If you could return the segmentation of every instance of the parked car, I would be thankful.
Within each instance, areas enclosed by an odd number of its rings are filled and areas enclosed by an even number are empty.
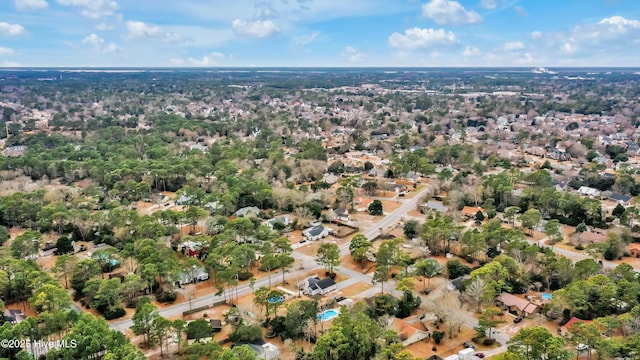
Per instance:
[[[472,343],[468,342],[464,342],[463,345],[466,349],[467,348],[475,349],[475,347]]]
[[[514,323],[520,323],[523,319],[521,316],[517,316],[514,320]]]
[[[475,353],[475,356],[481,359],[485,358],[485,355],[481,352],[477,352],[479,353]]]

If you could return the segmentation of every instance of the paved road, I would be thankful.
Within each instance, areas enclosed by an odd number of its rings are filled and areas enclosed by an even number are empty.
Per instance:
[[[425,194],[431,190],[431,186],[426,186],[416,193],[412,198],[401,201],[402,205],[392,212],[387,214],[380,220],[362,233],[365,236],[371,241],[380,235],[380,230],[385,229],[395,224],[399,220],[408,216],[409,211],[416,209],[418,205],[422,200]],[[342,257],[349,252],[349,242],[348,242],[340,246],[340,251]]]
[[[384,217],[363,233],[369,239],[373,239],[380,234],[380,230],[390,226],[407,214],[411,210],[415,209],[425,194],[429,191],[429,187],[427,186],[415,194],[412,198],[404,200],[403,204],[398,208]],[[191,308],[206,306],[224,299],[224,297],[211,294],[192,299],[190,303],[188,302],[173,305],[159,310],[160,315],[167,317],[171,317],[180,315]],[[300,277],[320,267],[315,261],[313,257],[295,251],[292,255],[301,266],[287,275],[290,277]],[[348,279],[337,284],[339,289],[345,288],[358,282],[371,283],[371,277],[360,272],[341,267],[337,267],[335,271],[346,276]],[[116,321],[110,324],[113,329],[125,332],[133,323],[129,318],[124,320]],[[243,284],[238,287],[237,292],[238,296],[243,296],[253,292],[248,284]],[[257,288],[269,285],[269,279],[266,277],[257,280],[254,287]],[[340,246],[341,256],[348,254],[349,242]],[[390,281],[384,286],[389,289],[395,289],[394,282]],[[278,276],[277,274],[272,277],[272,285],[278,284]],[[294,250],[305,245],[303,244],[294,244]]]

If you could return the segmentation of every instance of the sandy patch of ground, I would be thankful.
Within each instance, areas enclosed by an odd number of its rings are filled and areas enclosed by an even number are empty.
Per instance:
[[[389,213],[394,211],[402,205],[402,203],[398,201],[388,200],[382,200],[383,208],[383,210],[385,213]]]
[[[362,264],[358,262],[354,261],[352,255],[348,254],[347,254],[340,259],[340,266],[351,270],[358,271],[364,273],[366,272],[366,269],[374,265],[374,263],[372,262],[366,261]]]
[[[456,354],[463,348],[462,343],[471,339],[475,334],[475,330],[463,326],[459,334],[454,339],[449,339],[448,333],[440,344],[435,344],[434,340],[428,339],[412,344],[406,348],[414,356],[418,358],[423,358],[425,359],[435,354],[436,354],[444,358],[450,355]],[[436,351],[431,350],[435,345]],[[483,350],[479,346],[478,351]],[[441,330],[446,332],[446,329]]]
[[[361,282],[358,282],[354,284],[340,290],[334,293],[334,296],[338,296],[353,297],[359,294],[372,288],[372,286],[374,285]]]

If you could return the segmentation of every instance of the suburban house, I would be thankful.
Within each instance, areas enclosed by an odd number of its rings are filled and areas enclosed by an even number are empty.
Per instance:
[[[190,257],[200,257],[204,251],[205,252],[209,249],[200,242],[190,241],[185,241],[178,246],[178,250],[184,254]]]
[[[587,196],[594,198],[599,197],[601,193],[600,191],[594,188],[589,187],[585,186],[582,186],[577,190],[579,194]]]
[[[254,206],[250,206],[239,209],[233,214],[237,217],[246,217],[252,214],[255,216],[257,216],[261,214],[261,210],[258,208]]]
[[[390,328],[397,332],[404,346],[408,346],[419,341],[429,338],[430,336],[429,330],[427,328],[419,319],[420,315],[418,315],[404,319],[393,318]]]
[[[465,206],[464,206],[461,212],[462,212],[463,217],[468,220],[469,219],[475,218],[476,215],[478,211],[482,212],[483,211],[482,208],[477,207]]]
[[[623,206],[630,206],[631,204],[632,197],[630,196],[617,193],[614,193],[609,196],[609,200],[610,200],[614,201]]]
[[[275,360],[280,359],[280,352],[278,347],[271,343],[265,343],[260,345],[252,344],[246,344],[257,354],[256,359],[261,360]]]
[[[349,214],[347,210],[343,208],[339,208],[335,210],[336,218],[336,220],[341,221],[350,221]]]
[[[286,226],[290,224],[291,222],[289,215],[281,215],[265,221],[262,224],[269,227],[269,228],[274,229],[274,225],[277,223],[281,224],[282,226]]]
[[[209,279],[209,275],[207,271],[206,271],[204,267],[195,267],[192,271],[184,270],[178,273],[175,277],[175,281],[172,276],[171,279],[176,286],[180,286],[194,282],[200,281],[204,281]]]
[[[497,299],[502,305],[504,309],[512,313],[525,317],[532,314],[536,312],[541,304],[537,303],[534,303],[529,300],[520,298],[514,295],[507,293],[503,292]]]
[[[223,326],[222,321],[219,319],[210,319],[209,322],[213,332],[219,332],[222,330]]]
[[[302,233],[305,238],[306,239],[310,241],[315,241],[325,237],[329,235],[332,231],[332,230],[326,227],[321,224],[317,224],[315,225],[310,227],[302,231]]]
[[[318,276],[314,276],[306,279],[301,286],[302,292],[306,295],[312,296],[317,295],[325,295],[328,293],[337,289],[337,285],[333,279],[329,277],[321,280]]]
[[[354,209],[359,212],[364,212],[368,211],[369,206],[374,200],[370,198],[366,197],[359,197],[354,200],[355,204]]]
[[[633,257],[637,258],[640,257],[640,244],[636,243],[630,243],[627,248],[627,250],[630,256]]]
[[[572,326],[573,325],[577,323],[582,323],[586,324],[591,322],[591,320],[582,320],[575,317],[572,317],[571,319],[560,328],[560,334],[564,336],[570,334],[570,330]]]
[[[26,319],[26,315],[21,311],[23,310],[15,309],[7,309],[9,310],[5,310],[4,317],[5,315],[6,320],[12,324],[16,324]]]
[[[419,206],[419,210],[423,213],[425,214],[431,211],[436,211],[442,213],[444,213],[448,211],[448,207],[444,206],[442,202],[438,201],[431,200]]]

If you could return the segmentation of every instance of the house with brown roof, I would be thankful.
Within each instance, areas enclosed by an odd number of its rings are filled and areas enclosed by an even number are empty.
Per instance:
[[[640,244],[638,243],[630,243],[627,248],[627,250],[630,256],[632,257],[636,257],[636,258],[640,257]]]
[[[568,335],[570,332],[572,326],[577,323],[580,324],[587,324],[591,322],[591,320],[582,320],[575,317],[572,317],[571,319],[560,328],[561,335]]]
[[[420,321],[418,316],[416,316],[403,319],[393,318],[390,328],[397,332],[404,346],[408,346],[419,341],[426,339],[430,337],[430,333],[426,326]]]
[[[467,219],[467,220],[475,217],[477,212],[479,211],[481,212],[483,211],[482,208],[478,207],[464,206],[461,212],[462,212],[463,217]]]
[[[536,312],[541,304],[539,303],[535,303],[527,299],[524,299],[508,293],[503,292],[497,299],[502,305],[504,309],[512,313],[515,313],[521,316],[525,317],[532,314]]]

